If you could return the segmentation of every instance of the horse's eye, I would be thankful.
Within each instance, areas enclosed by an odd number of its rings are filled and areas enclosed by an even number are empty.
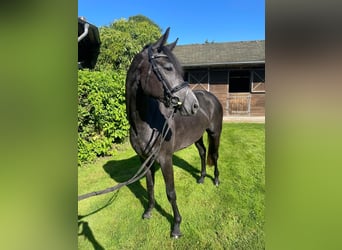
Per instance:
[[[168,71],[172,71],[173,69],[172,64],[166,64],[165,66],[164,64],[164,69]]]

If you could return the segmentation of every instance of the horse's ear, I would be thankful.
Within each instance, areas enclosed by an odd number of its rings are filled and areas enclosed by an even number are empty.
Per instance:
[[[152,48],[155,49],[162,47],[166,42],[168,38],[169,34],[170,27],[168,27],[165,32],[153,46]]]
[[[167,45],[165,46],[168,47],[168,48],[171,52],[175,47],[178,41],[178,37],[174,42]]]

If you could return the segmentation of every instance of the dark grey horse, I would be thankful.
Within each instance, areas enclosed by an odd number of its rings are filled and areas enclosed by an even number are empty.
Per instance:
[[[189,146],[194,143],[199,151],[202,167],[201,176],[197,182],[202,183],[206,174],[206,164],[205,160],[206,150],[203,141],[203,133],[207,130],[209,142],[207,164],[215,166],[214,173],[214,184],[219,185],[219,172],[217,166],[218,152],[223,116],[222,106],[214,95],[206,91],[192,91],[187,82],[184,82],[182,69],[172,51],[178,41],[165,45],[169,32],[169,27],[165,33],[156,43],[144,47],[142,51],[135,56],[129,69],[126,81],[126,105],[130,128],[130,142],[137,154],[144,160],[153,153],[158,152],[155,160],[160,164],[166,187],[167,196],[173,210],[174,222],[171,236],[177,238],[181,236],[180,228],[181,218],[176,201],[176,194],[174,186],[174,178],[172,156],[174,152]],[[152,164],[146,175],[149,203],[143,217],[149,219],[155,204],[154,193],[154,175],[155,169]]]

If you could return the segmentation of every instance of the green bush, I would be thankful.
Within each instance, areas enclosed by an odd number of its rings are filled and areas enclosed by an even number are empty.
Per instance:
[[[112,144],[121,142],[127,137],[129,125],[126,117],[125,96],[125,72],[101,71],[78,70],[78,165],[82,165],[82,163],[90,162],[99,156],[111,155],[113,151]]]

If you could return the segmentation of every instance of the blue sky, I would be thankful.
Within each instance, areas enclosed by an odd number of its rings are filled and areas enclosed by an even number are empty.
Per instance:
[[[171,28],[168,41],[172,42],[178,37],[179,39],[178,44],[185,44],[204,43],[206,40],[210,42],[249,41],[250,40],[265,40],[265,0],[217,0],[209,1],[199,0],[195,1],[177,0],[170,1],[154,0],[78,0],[78,16],[84,16],[89,22],[99,26],[108,25],[114,21],[119,19],[141,14],[149,18],[161,27],[165,31],[167,27]]]

